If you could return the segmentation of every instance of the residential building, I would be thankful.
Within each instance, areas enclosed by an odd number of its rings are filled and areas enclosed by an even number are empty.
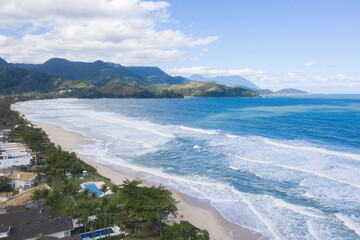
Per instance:
[[[49,185],[45,184],[44,184],[29,189],[20,194],[14,196],[10,199],[4,202],[0,203],[0,208],[4,208],[12,206],[14,207],[17,206],[21,206],[32,207],[38,204],[33,204],[32,196],[35,190],[40,190],[47,189],[50,191],[52,191],[52,189]]]
[[[0,236],[5,240],[11,239],[18,240],[23,239],[28,240],[39,239],[52,239],[43,237],[53,237],[53,239],[79,239],[78,237],[70,238],[71,232],[74,229],[72,217],[65,217],[51,218],[51,216],[45,213],[44,213],[43,209],[37,208],[28,209],[24,208],[16,211],[11,212],[0,215]]]
[[[11,186],[15,189],[19,190],[21,194],[24,191],[28,190],[29,188],[33,187],[34,183],[36,179],[37,175],[36,173],[29,172],[15,171],[11,171],[11,173],[8,177],[11,181]]]
[[[31,162],[33,158],[29,149],[27,149],[26,145],[21,144],[17,143],[0,143],[0,169],[5,169],[14,166],[28,165],[32,163]]]

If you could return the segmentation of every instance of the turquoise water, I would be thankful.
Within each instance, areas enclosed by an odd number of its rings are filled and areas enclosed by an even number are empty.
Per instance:
[[[91,141],[83,146],[79,153],[92,156],[95,161],[108,164],[132,172],[140,171],[146,173],[147,180],[174,188],[190,196],[207,200],[228,220],[245,227],[261,232],[270,239],[360,239],[360,99],[358,95],[346,96],[310,95],[305,97],[291,98],[258,98],[254,99],[222,98],[152,99],[105,99],[87,100],[63,99],[32,102],[22,104],[27,111],[34,112],[28,119],[54,124],[87,136]]]
[[[84,184],[84,187],[88,188],[90,192],[96,192],[97,196],[102,196],[103,194],[97,187],[94,183],[87,183],[89,184]]]

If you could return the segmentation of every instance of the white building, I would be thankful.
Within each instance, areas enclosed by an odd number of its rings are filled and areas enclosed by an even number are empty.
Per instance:
[[[4,169],[9,168],[12,166],[16,166],[27,165],[31,164],[31,162],[33,158],[24,145],[16,143],[0,143],[0,169]]]
[[[11,173],[8,177],[11,181],[11,183],[10,183],[13,188],[16,189],[20,190],[20,193],[32,187],[33,187],[34,183],[36,179],[37,175],[36,173],[29,172],[15,171],[11,171]]]

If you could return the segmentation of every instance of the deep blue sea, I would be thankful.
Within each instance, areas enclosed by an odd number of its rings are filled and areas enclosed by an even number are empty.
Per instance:
[[[190,196],[207,200],[228,220],[244,227],[258,231],[271,239],[360,239],[360,95],[310,95],[305,97],[289,98],[197,98],[175,99],[61,99],[22,103],[23,110],[34,113],[27,118],[62,127],[86,136],[90,141],[82,145],[82,149],[76,152],[91,156],[96,161],[108,164],[127,171],[140,171],[144,173],[147,180],[174,188]]]

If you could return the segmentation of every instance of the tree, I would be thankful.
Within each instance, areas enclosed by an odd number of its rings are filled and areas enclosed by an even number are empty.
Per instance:
[[[104,196],[105,194],[109,189],[107,185],[105,184],[101,185],[101,186],[99,190],[102,192],[103,192]]]
[[[113,184],[110,189],[111,189],[111,190],[115,195],[116,196],[117,191],[118,193],[119,187],[120,186]]]
[[[82,195],[84,198],[86,203],[87,203],[89,199],[90,191],[88,188],[85,188],[82,193]]]
[[[138,226],[142,217],[145,217],[146,221],[149,226],[156,225],[160,227],[160,235],[162,235],[162,228],[163,222],[167,220],[170,214],[176,216],[177,212],[177,208],[176,204],[179,202],[172,197],[172,193],[163,186],[155,187],[141,187],[137,186],[142,182],[139,180],[130,181],[126,179],[121,186],[121,193],[120,200],[124,205],[126,210],[134,217],[138,219]]]
[[[42,198],[42,194],[41,190],[37,189],[36,189],[33,193],[31,197],[31,200],[36,201],[40,200]]]
[[[180,223],[174,223],[173,226],[165,226],[164,228],[164,232],[163,239],[168,240],[208,240],[210,239],[209,234],[207,230],[202,230],[196,227],[187,221],[180,221]]]
[[[4,176],[1,176],[0,179],[0,192],[11,192],[13,190],[10,184],[11,180],[10,182],[10,179]]]
[[[95,192],[91,192],[90,194],[93,199],[96,199],[97,195],[97,193]]]
[[[172,197],[172,193],[163,186],[156,187],[152,186],[151,188],[145,188],[145,193],[144,195],[147,199],[147,203],[145,206],[146,210],[144,216],[146,219],[148,224],[154,224],[160,226],[160,237],[162,234],[162,227],[163,223],[167,220],[169,215],[172,214],[175,218],[177,214],[177,208],[176,204],[179,202]]]

